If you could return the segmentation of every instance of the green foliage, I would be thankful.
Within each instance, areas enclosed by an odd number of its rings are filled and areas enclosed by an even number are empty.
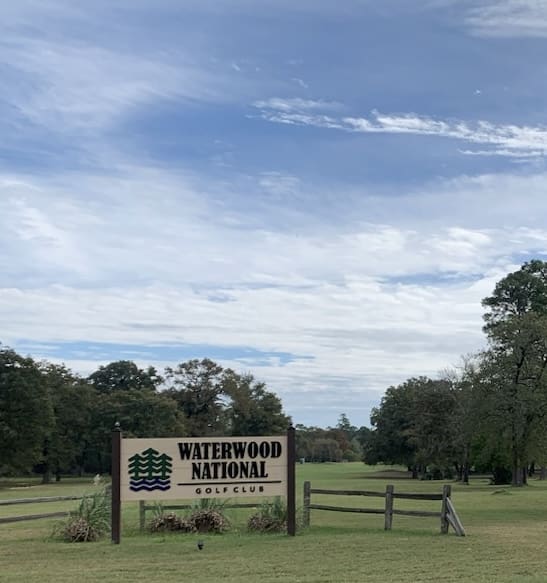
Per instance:
[[[174,367],[166,369],[167,384],[171,386],[166,392],[176,404],[184,419],[185,428],[190,436],[218,435],[277,435],[285,432],[290,423],[290,418],[283,413],[281,402],[277,396],[266,389],[266,384],[257,382],[251,374],[241,375],[230,369],[225,369],[209,359],[191,360]]]
[[[110,393],[121,390],[124,391],[142,390],[155,391],[159,385],[163,382],[163,378],[159,375],[154,367],[150,367],[146,370],[141,369],[132,361],[120,360],[101,367],[87,378],[92,386],[102,393]]]
[[[286,531],[287,527],[287,508],[285,503],[280,497],[276,497],[273,501],[266,501],[259,507],[258,511],[249,518],[247,524],[248,531],[265,533]]]
[[[222,380],[223,393],[228,397],[228,404],[224,414],[227,432],[235,436],[258,435],[274,435],[283,434],[290,424],[290,418],[283,413],[281,401],[276,395],[266,389],[266,384],[256,381],[251,374],[240,375],[227,368],[224,372]]]
[[[87,495],[83,497],[76,511],[69,513],[68,519],[54,528],[54,536],[62,539],[68,542],[94,542],[99,540],[105,536],[110,530],[110,498],[104,489],[102,491]]]
[[[216,511],[222,513],[224,513],[226,506],[229,502],[229,499],[213,498],[200,498],[193,501],[191,510],[192,512],[196,511],[209,510]]]
[[[54,421],[52,403],[38,366],[32,358],[24,358],[11,349],[0,348],[0,474],[14,472],[27,472],[42,458],[45,439],[49,434]]]

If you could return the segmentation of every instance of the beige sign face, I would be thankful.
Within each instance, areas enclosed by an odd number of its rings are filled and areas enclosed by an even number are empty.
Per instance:
[[[161,439],[123,439],[121,447],[121,497],[122,501],[139,500],[170,500],[204,498],[230,498],[287,495],[287,436],[276,437],[169,438]]]

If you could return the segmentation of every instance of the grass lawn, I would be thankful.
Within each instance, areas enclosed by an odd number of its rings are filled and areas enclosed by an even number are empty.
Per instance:
[[[533,480],[528,487],[517,489],[489,486],[487,480],[475,479],[469,487],[453,484],[453,500],[468,534],[466,538],[440,535],[438,519],[394,516],[393,531],[383,532],[383,516],[312,511],[310,528],[300,532],[294,540],[282,535],[250,535],[245,532],[245,518],[250,511],[238,510],[227,511],[234,525],[233,533],[215,536],[139,534],[136,504],[124,504],[124,529],[121,546],[108,543],[70,544],[49,539],[54,520],[46,520],[0,525],[0,582],[57,582],[114,581],[122,583],[135,581],[252,583],[280,581],[301,582],[387,582],[458,581],[539,583],[547,580],[547,483]],[[389,472],[354,464],[308,464],[296,467],[300,494],[303,480],[310,480],[315,488],[384,490],[387,483],[394,483],[396,491],[419,492],[441,492],[443,483],[396,479]],[[46,486],[19,487],[9,483],[0,483],[0,499],[77,494],[93,490],[92,480],[72,480]],[[40,513],[75,507],[76,502],[0,507],[0,516]],[[313,502],[335,505],[382,507],[383,499],[318,496]],[[396,501],[395,508],[439,510],[440,502]],[[200,552],[196,545],[198,538],[206,543]]]

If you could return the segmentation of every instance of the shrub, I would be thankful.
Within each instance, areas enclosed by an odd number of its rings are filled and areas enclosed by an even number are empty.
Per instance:
[[[286,530],[287,526],[287,510],[286,506],[280,497],[276,497],[273,502],[266,502],[261,505],[257,513],[253,514],[248,520],[247,527],[250,531],[259,532],[278,532]]]
[[[204,508],[206,509],[198,509],[193,511],[188,518],[189,523],[195,531],[202,533],[222,533],[229,529],[230,523],[221,510],[210,509]]]
[[[93,542],[98,540],[105,536],[110,530],[110,499],[104,490],[93,494],[85,495],[82,499],[77,509],[69,514],[68,518],[54,529],[54,535],[69,542]]]
[[[149,523],[149,530],[152,532],[172,532],[177,531],[188,532],[192,532],[193,528],[187,519],[181,517],[172,512],[165,514],[162,513],[155,516]]]

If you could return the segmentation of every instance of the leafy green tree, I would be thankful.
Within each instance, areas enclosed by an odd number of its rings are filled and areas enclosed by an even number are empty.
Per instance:
[[[485,324],[485,331],[489,336],[494,333],[499,324],[506,323],[515,316],[521,316],[530,312],[540,315],[547,315],[547,261],[533,260],[523,264],[520,269],[502,278],[496,285],[492,295],[483,299],[482,304],[487,310],[484,316]]]
[[[177,407],[176,403],[167,394],[148,391],[118,390],[111,393],[97,393],[93,403],[91,418],[91,438],[86,457],[86,468],[91,471],[102,473],[110,471],[111,449],[111,430],[118,421],[125,437],[172,437],[181,436],[186,434],[183,417]]]
[[[364,457],[365,463],[374,465],[380,462],[392,464],[402,464],[413,468],[413,472],[417,477],[417,444],[410,439],[414,413],[414,398],[415,384],[412,379],[396,387],[389,387],[382,399],[379,407],[373,409],[371,415],[372,431],[365,450]]]
[[[98,370],[93,373],[88,377],[88,381],[94,386],[97,391],[104,393],[108,393],[119,390],[146,390],[155,391],[159,385],[163,382],[163,378],[159,375],[154,367],[149,367],[145,370],[139,368],[133,361],[121,360],[107,364],[106,366],[100,366]]]
[[[504,441],[510,454],[512,473],[512,485],[519,486],[526,482],[527,476],[526,467],[531,460],[535,437],[539,434],[537,429],[544,421],[547,410],[547,263],[536,259],[525,264],[518,270],[508,275],[497,283],[492,295],[483,300],[483,306],[487,309],[484,328],[489,340],[488,365],[487,370],[490,378],[488,395],[490,404],[489,415],[491,430]]]
[[[532,461],[532,453],[538,425],[543,425],[547,411],[547,317],[529,313],[513,317],[506,322],[498,324],[490,339],[491,347],[484,367],[489,381],[485,384],[487,408],[486,412],[490,429],[498,440],[503,440],[505,447],[510,453],[512,472],[512,484],[516,486],[523,485],[526,481],[528,463]]]
[[[399,386],[388,388],[379,407],[372,410],[371,418],[372,430],[367,439],[364,456],[365,463],[374,464],[379,462],[405,465],[412,469],[413,477],[417,477],[420,469],[424,476],[429,465],[439,473],[447,472],[454,462],[455,456],[453,427],[450,421],[455,407],[455,395],[451,384],[444,380],[433,380],[426,377],[409,379]]]
[[[0,472],[27,472],[38,462],[43,454],[44,443],[53,422],[53,411],[48,392],[38,366],[32,358],[21,356],[11,349],[0,348]]]
[[[311,460],[315,462],[340,462],[343,458],[343,453],[338,443],[335,439],[323,437],[315,439],[312,444]]]
[[[459,480],[465,484],[469,484],[469,476],[472,464],[475,458],[476,445],[481,439],[481,433],[485,414],[484,407],[484,382],[482,366],[482,353],[463,358],[461,366],[454,370],[445,372],[445,380],[454,388],[454,405],[453,414],[449,422],[452,436],[455,455],[455,467]],[[482,459],[482,465],[490,468],[490,463]],[[484,447],[479,450],[484,453]]]
[[[166,367],[166,379],[169,386],[167,393],[177,404],[184,417],[186,428],[190,436],[201,436],[224,433],[223,406],[223,367],[209,359],[193,360],[181,363],[175,368]]]
[[[222,383],[223,394],[229,399],[223,416],[227,431],[234,435],[277,435],[285,433],[290,423],[290,417],[284,414],[281,401],[275,394],[267,390],[265,383],[256,381],[251,374],[240,375],[228,369],[223,372]]]
[[[44,361],[39,365],[43,380],[48,392],[50,402],[53,409],[53,419],[44,441],[43,455],[38,469],[42,474],[44,483],[48,483],[53,473],[59,481],[62,472],[70,472],[74,470],[82,472],[87,448],[89,443],[91,432],[91,419],[92,403],[95,395],[93,389],[82,379],[73,373],[63,365],[55,365]]]

